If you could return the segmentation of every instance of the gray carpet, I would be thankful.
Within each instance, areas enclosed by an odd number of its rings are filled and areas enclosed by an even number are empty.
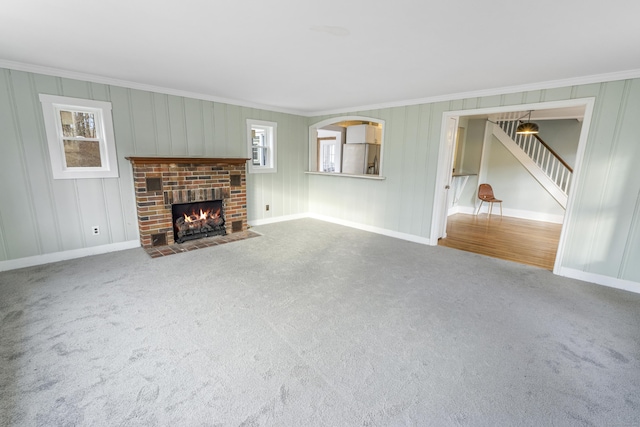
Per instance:
[[[429,247],[313,220],[300,220],[253,228],[264,235],[252,239],[156,259],[137,249],[0,273],[0,424],[12,426],[347,426],[640,425],[640,295],[554,276],[548,271],[442,247]]]

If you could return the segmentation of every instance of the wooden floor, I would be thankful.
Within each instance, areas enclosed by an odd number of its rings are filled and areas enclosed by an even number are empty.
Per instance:
[[[438,241],[439,245],[481,254],[544,268],[549,270],[553,269],[562,225],[494,215],[490,216],[483,214],[477,216],[466,214],[456,214],[448,217],[447,224],[447,237]]]

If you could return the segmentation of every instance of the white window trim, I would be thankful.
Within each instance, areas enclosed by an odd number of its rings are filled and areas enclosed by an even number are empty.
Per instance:
[[[249,157],[248,168],[249,173],[277,173],[277,123],[274,122],[250,119],[247,119],[246,124],[247,156]],[[267,165],[261,166],[253,165],[252,159],[253,159],[252,129],[254,126],[262,128],[266,130],[268,134],[268,138],[267,147],[269,148],[268,153]]]
[[[39,98],[42,105],[44,122],[53,174],[54,179],[110,178],[118,177],[117,159],[110,102],[99,101],[43,94],[39,94]],[[98,137],[100,144],[101,167],[66,167],[62,130],[59,111],[64,108],[93,112],[96,117]]]

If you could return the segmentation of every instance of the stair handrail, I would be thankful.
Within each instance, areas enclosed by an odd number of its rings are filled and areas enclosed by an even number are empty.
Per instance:
[[[521,122],[519,118],[510,118],[506,117],[494,123],[505,132],[505,133],[543,172],[566,196],[573,173],[573,169],[544,141],[537,135],[533,134],[521,135],[517,133],[517,125]]]
[[[550,153],[563,165],[569,170],[569,172],[573,173],[573,170],[560,155],[555,152],[540,136],[536,134],[532,134]]]

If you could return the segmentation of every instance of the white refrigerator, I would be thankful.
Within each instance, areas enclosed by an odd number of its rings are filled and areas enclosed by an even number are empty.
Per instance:
[[[347,174],[378,174],[380,154],[380,145],[364,143],[351,143],[342,145],[342,173]]]

